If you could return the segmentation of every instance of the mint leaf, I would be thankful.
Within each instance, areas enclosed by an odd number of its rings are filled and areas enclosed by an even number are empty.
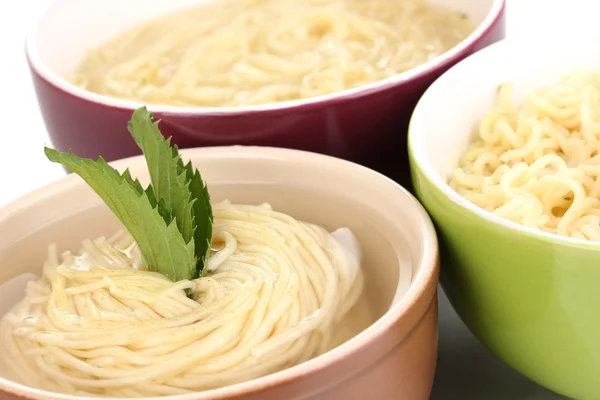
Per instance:
[[[138,179],[134,180],[131,176],[131,174],[129,168],[127,168],[122,175],[122,178],[126,180],[140,195],[144,192],[144,190],[141,184]],[[100,157],[97,162],[104,162],[104,160]],[[45,148],[48,150],[52,151],[52,149]],[[46,155],[48,154],[46,150]]]
[[[152,122],[153,115],[147,111],[145,107],[141,107],[134,112],[128,125],[128,129],[135,141],[142,151],[146,159],[155,196],[159,203],[162,201],[173,217],[186,243],[192,240],[194,236],[193,213],[192,208],[195,201],[189,188],[189,184],[186,180],[186,174],[178,169],[178,165],[181,159],[177,151],[173,152],[170,143],[170,139],[165,139],[158,128],[158,122]]]
[[[157,200],[151,187],[144,191],[139,181],[132,179],[128,170],[121,174],[109,165],[100,157],[97,161],[79,158],[70,152],[64,153],[45,147],[45,153],[50,161],[60,163],[81,177],[99,196],[127,229],[137,243],[148,269],[152,271],[160,272],[174,281],[193,278],[196,274],[196,260],[193,240],[186,241],[178,229],[175,218],[168,223],[163,217],[164,212],[170,217],[168,210],[163,202],[163,211],[159,212],[161,202]]]
[[[199,276],[203,271],[210,253],[212,234],[212,227],[214,218],[210,201],[210,197],[207,186],[202,179],[199,171],[193,167],[190,161],[184,166],[180,158],[179,165],[179,170],[184,169],[186,173],[186,179],[189,184],[189,188],[195,201],[193,205],[195,232],[194,230],[195,253],[198,260],[197,267]],[[173,150],[177,151],[176,146]]]
[[[177,147],[170,144],[170,139],[165,139],[152,119],[152,114],[143,107],[134,112],[128,126],[130,133],[144,154],[150,175],[151,183],[145,190],[138,180],[133,178],[128,168],[122,175],[100,157],[97,161],[79,158],[70,152],[62,153],[45,147],[46,156],[52,161],[60,163],[82,177],[102,199],[123,224],[136,241],[149,270],[160,272],[173,280],[192,279],[202,273],[210,252],[212,233],[213,216],[208,189],[199,172],[190,162],[184,165]]]

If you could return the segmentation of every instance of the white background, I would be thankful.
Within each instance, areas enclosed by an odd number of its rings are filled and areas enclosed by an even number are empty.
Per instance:
[[[12,0],[3,9],[3,17],[0,26],[0,111],[0,205],[60,177],[64,174],[62,169],[46,160],[42,150],[44,144],[50,144],[38,108],[24,54],[24,37],[36,16],[50,0]],[[590,34],[597,28],[600,11],[600,1],[592,0],[508,0],[507,35],[511,38],[530,36],[543,37],[566,34],[573,35],[575,41],[578,34],[583,35]]]

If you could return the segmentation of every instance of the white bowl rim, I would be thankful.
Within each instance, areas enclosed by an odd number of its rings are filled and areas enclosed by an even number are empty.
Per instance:
[[[234,145],[183,149],[179,151],[185,160],[192,157],[221,158],[258,158],[280,162],[287,160],[300,160],[307,163],[325,163],[352,170],[357,174],[369,174],[375,179],[385,182],[396,190],[399,198],[404,197],[403,207],[412,207],[414,211],[419,214],[424,230],[419,233],[423,241],[423,258],[407,292],[397,303],[393,305],[378,319],[359,334],[326,353],[300,364],[269,375],[221,388],[181,395],[157,397],[144,397],[139,400],[201,400],[224,399],[243,395],[249,391],[262,390],[272,387],[283,381],[291,381],[321,370],[333,364],[341,362],[345,357],[359,350],[391,329],[395,322],[408,313],[421,296],[427,285],[435,276],[438,264],[438,244],[436,232],[432,221],[424,208],[413,195],[393,180],[375,171],[355,163],[330,156],[299,150],[268,147]],[[58,192],[63,192],[75,186],[86,184],[75,174],[70,174],[60,179],[22,196],[0,208],[0,220],[20,209],[36,203],[44,202],[44,198]],[[55,400],[92,400],[98,397],[83,397],[49,392],[13,382],[0,376],[0,389],[34,399]],[[133,163],[143,163],[143,154],[114,161],[109,164],[122,171]],[[127,400],[123,398],[111,397],[110,400]],[[435,294],[431,301],[435,301]]]
[[[484,19],[468,37],[448,51],[414,68],[388,78],[368,84],[334,93],[305,99],[238,107],[182,107],[147,104],[148,109],[156,113],[186,115],[224,115],[287,110],[297,107],[319,106],[323,103],[331,103],[360,97],[388,89],[394,86],[406,83],[426,75],[457,58],[480,40],[493,27],[504,12],[506,0],[492,0],[492,6]],[[94,93],[81,88],[69,82],[59,75],[51,71],[41,60],[38,53],[36,39],[39,26],[46,13],[55,3],[62,0],[53,0],[43,11],[26,37],[25,44],[27,58],[32,69],[48,82],[65,93],[87,101],[109,107],[133,110],[145,104],[132,101],[118,99]]]
[[[419,139],[420,133],[424,131],[430,107],[429,103],[440,97],[440,89],[445,86],[449,79],[454,79],[454,75],[460,76],[463,68],[473,64],[480,64],[484,66],[497,59],[510,60],[510,57],[497,57],[501,54],[508,55],[517,49],[524,51],[535,46],[540,46],[540,42],[532,38],[527,40],[507,38],[499,41],[467,57],[456,64],[438,78],[425,92],[417,104],[410,120],[408,132],[408,148],[413,157],[416,166],[434,186],[444,194],[449,201],[495,226],[507,229],[529,237],[559,244],[596,251],[600,250],[600,243],[581,239],[563,236],[533,228],[527,227],[500,217],[472,203],[452,189],[448,183],[437,174],[425,152],[427,145],[424,141]],[[562,41],[558,38],[551,43],[546,42],[547,46],[554,46]],[[597,39],[589,38],[586,42],[597,44],[600,39],[600,35]],[[572,43],[562,38],[564,45],[572,47]]]

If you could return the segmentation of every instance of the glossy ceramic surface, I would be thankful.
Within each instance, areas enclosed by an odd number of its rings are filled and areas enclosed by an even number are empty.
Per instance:
[[[313,99],[262,106],[221,109],[197,108],[149,107],[162,119],[161,130],[182,148],[238,144],[295,148],[327,154],[361,163],[388,174],[404,184],[408,183],[408,163],[406,155],[406,126],[414,106],[425,89],[447,68],[473,52],[504,37],[504,0],[430,0],[435,4],[443,5],[466,12],[479,27],[469,38],[447,53],[417,68],[384,81],[359,88]],[[140,105],[92,94],[68,84],[62,77],[73,69],[88,47],[100,43],[126,28],[139,22],[173,10],[199,3],[199,0],[131,0],[124,2],[117,0],[55,0],[42,17],[36,29],[30,33],[27,42],[27,53],[35,88],[45,122],[54,146],[62,151],[71,148],[79,155],[95,158],[100,154],[111,160],[139,154],[138,148],[129,141],[125,127],[132,110]]]
[[[599,42],[591,39],[569,40],[566,36],[563,40],[529,43],[501,42],[487,48],[456,65],[431,86],[417,106],[409,129],[409,150],[416,191],[437,226],[442,256],[441,283],[451,302],[463,320],[479,339],[501,359],[527,377],[552,390],[576,399],[597,399],[600,394],[600,323],[600,292],[597,287],[600,280],[600,244],[556,236],[524,227],[501,219],[476,207],[458,195],[446,184],[471,138],[478,121],[494,102],[497,86],[506,81],[514,82],[514,101],[520,101],[525,93],[541,85],[556,82],[562,74],[577,69],[600,69],[600,54],[588,51]],[[461,93],[450,97],[447,93]]]
[[[421,205],[406,191],[392,181],[372,171],[352,163],[317,154],[283,149],[246,147],[221,147],[183,150],[183,158],[192,160],[207,180],[213,201],[228,199],[234,202],[257,204],[267,201],[276,209],[290,214],[302,220],[320,224],[329,229],[347,226],[356,234],[362,247],[365,276],[364,303],[378,319],[365,330],[332,351],[300,365],[262,378],[220,389],[169,398],[183,400],[216,400],[220,399],[279,400],[399,399],[425,400],[429,398],[436,364],[437,348],[437,295],[438,263],[437,242],[432,223]],[[92,190],[75,174],[21,198],[0,210],[0,284],[24,272],[39,273],[49,244],[56,243],[59,249],[74,249],[83,238],[112,234],[120,225]],[[71,400],[75,398],[30,390],[0,378],[0,399],[18,399]],[[120,171],[130,166],[131,173],[146,183],[148,179],[144,158],[136,157],[114,163]],[[400,274],[411,273],[412,279],[407,293],[399,296]]]

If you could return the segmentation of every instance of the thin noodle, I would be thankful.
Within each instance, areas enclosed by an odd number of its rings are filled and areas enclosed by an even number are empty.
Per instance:
[[[144,103],[180,106],[241,106],[307,98],[335,92],[384,79],[420,65],[454,47],[474,30],[474,25],[461,13],[430,5],[424,0],[302,0],[226,0],[169,15],[140,25],[89,51],[70,79],[78,86],[102,95]]]
[[[137,247],[130,236],[121,233],[108,240],[84,241],[81,255],[64,253],[60,259],[54,246],[43,268],[43,278],[28,283],[25,298],[0,321],[0,359],[16,380],[33,387],[76,395],[141,397],[180,394],[223,386],[265,375],[313,358],[334,346],[333,331],[357,301],[363,286],[363,276],[357,260],[347,248],[321,227],[301,222],[271,209],[269,205],[256,206],[234,205],[227,201],[214,205],[215,217],[213,243],[215,250],[210,260],[208,275],[192,281],[172,282],[162,275],[145,270]]]

